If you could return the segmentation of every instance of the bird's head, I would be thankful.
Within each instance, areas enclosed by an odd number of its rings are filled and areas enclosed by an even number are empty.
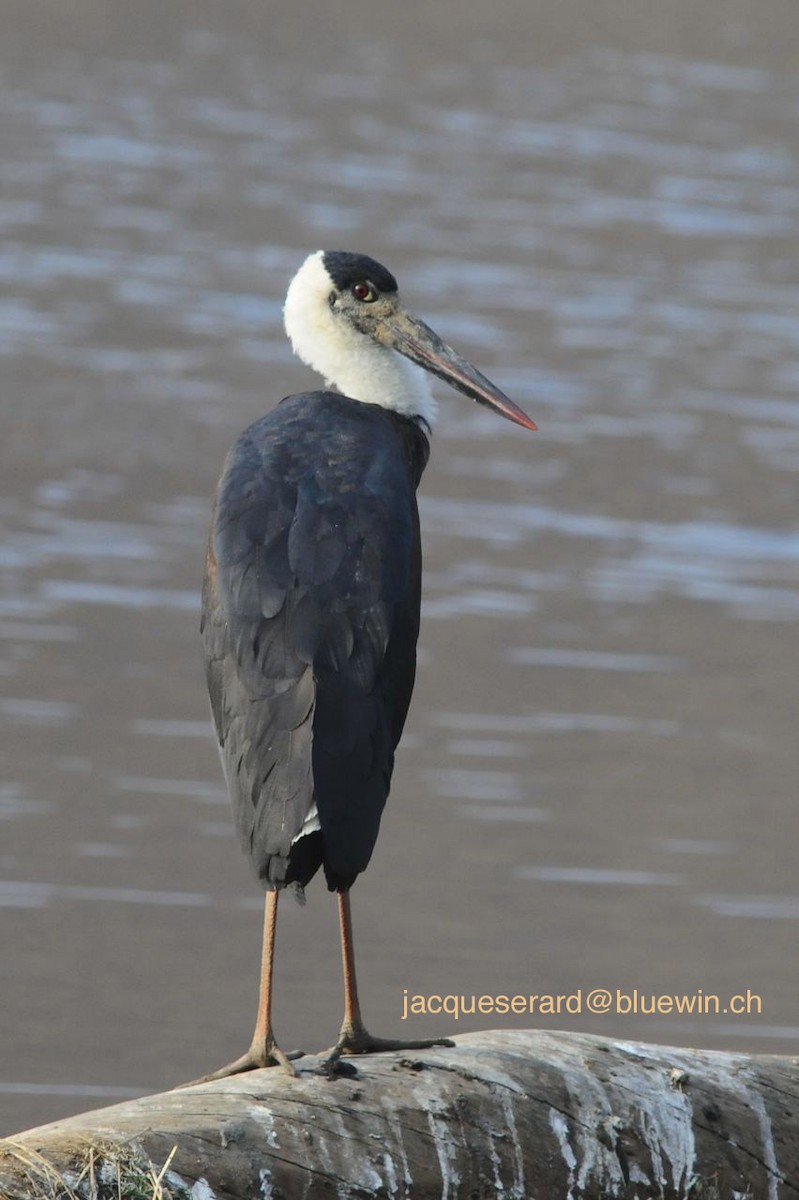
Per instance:
[[[340,251],[316,251],[305,260],[289,286],[284,311],[286,331],[297,356],[324,376],[326,382],[356,400],[378,404],[408,416],[420,416],[430,424],[435,417],[435,404],[425,371],[437,376],[456,389],[527,429],[536,429],[534,422],[492,383],[437,336],[424,322],[401,306],[396,279],[385,267],[366,255]]]

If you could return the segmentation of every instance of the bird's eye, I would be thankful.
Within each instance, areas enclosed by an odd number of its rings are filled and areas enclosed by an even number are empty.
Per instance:
[[[375,288],[369,283],[365,281],[359,281],[354,284],[351,289],[351,293],[354,298],[362,302],[370,303],[377,299],[378,294]]]

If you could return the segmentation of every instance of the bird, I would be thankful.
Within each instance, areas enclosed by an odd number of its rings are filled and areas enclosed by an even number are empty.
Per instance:
[[[407,1042],[372,1037],[363,1022],[356,982],[350,890],[372,857],[414,684],[421,595],[421,543],[416,491],[428,460],[436,407],[430,374],[527,430],[537,426],[520,408],[401,303],[396,279],[386,267],[364,253],[318,250],[306,257],[287,288],[284,326],[295,355],[324,378],[324,389],[289,395],[242,433],[225,460],[216,492],[203,583],[201,634],[212,717],[241,845],[266,893],[258,1010],[252,1041],[244,1055],[202,1079],[214,1079],[272,1065],[294,1075],[293,1057],[279,1047],[272,1028],[272,995],[278,899],[285,889],[302,901],[305,889],[320,868],[338,903],[344,988],[344,1016],[338,1040],[324,1061],[328,1071],[343,1070],[342,1056],[440,1044],[444,1038]]]

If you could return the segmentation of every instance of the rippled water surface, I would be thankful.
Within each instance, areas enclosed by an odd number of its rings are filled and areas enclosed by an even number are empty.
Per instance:
[[[748,24],[712,0],[692,27],[670,2],[650,26],[620,3],[596,31],[553,2],[534,37],[527,9],[470,14],[458,45],[439,15],[410,3],[385,26],[356,3],[313,31],[307,16],[192,4],[114,14],[81,0],[68,22],[48,3],[10,7],[0,58],[4,91],[0,265],[0,354],[3,358],[0,594],[0,926],[3,942],[0,1132],[195,1076],[240,1053],[255,1009],[261,899],[235,843],[207,713],[197,634],[200,576],[212,490],[229,441],[282,395],[313,385],[283,339],[279,312],[288,276],[317,245],[367,250],[396,270],[407,300],[533,415],[541,430],[531,436],[445,392],[421,499],[426,561],[419,681],[377,852],[354,894],[365,1016],[379,1034],[402,1031],[403,993],[564,993],[601,987],[659,994],[757,992],[762,1010],[747,1016],[568,1016],[556,1024],[654,1041],[797,1053],[797,848],[799,287],[794,246],[799,213],[799,81],[783,57],[792,9],[769,1]],[[318,885],[304,908],[281,906],[275,1024],[284,1045],[318,1049],[334,1040],[341,1014],[334,904]],[[452,1033],[451,1018],[415,1017],[413,1032]],[[462,1030],[508,1020],[463,1018]]]

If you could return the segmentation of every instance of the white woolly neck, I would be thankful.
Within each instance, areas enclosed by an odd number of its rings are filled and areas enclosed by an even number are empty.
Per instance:
[[[295,354],[304,362],[322,375],[326,383],[352,399],[377,404],[406,416],[420,416],[429,425],[433,424],[438,410],[427,373],[394,350],[379,344],[347,323],[330,308],[328,298],[334,286],[324,266],[323,251],[316,251],[308,257],[290,283],[284,307],[285,328]]]

